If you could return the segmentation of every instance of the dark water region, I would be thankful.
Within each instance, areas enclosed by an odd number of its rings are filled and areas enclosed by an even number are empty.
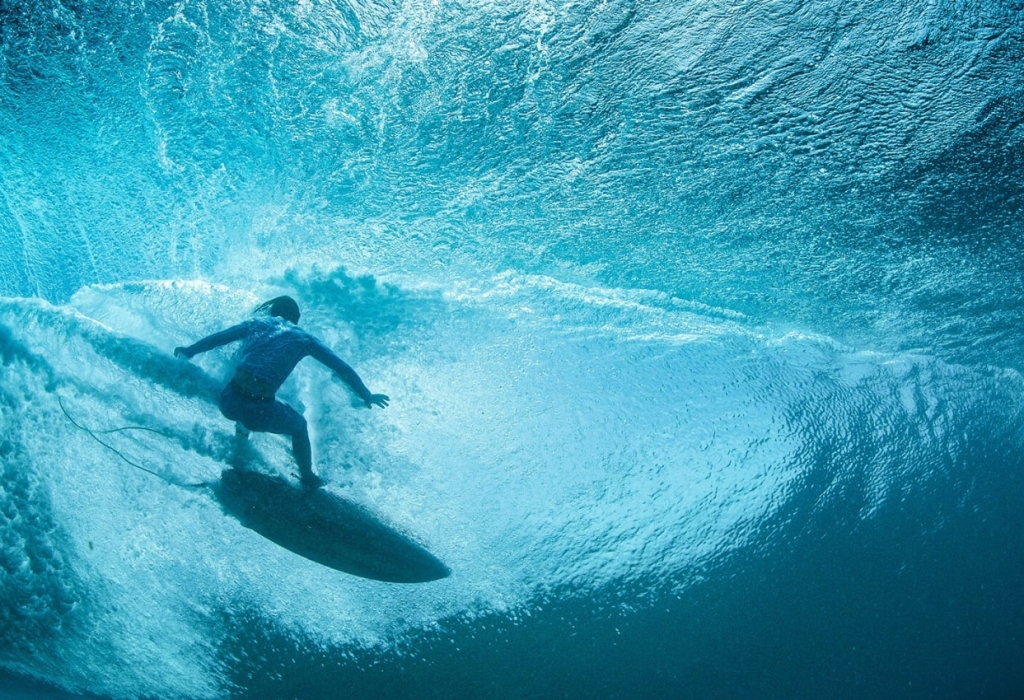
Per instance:
[[[230,619],[224,650],[230,659],[237,698],[329,698],[344,687],[346,693],[388,697],[627,698],[851,698],[867,697],[1012,700],[1024,686],[1024,612],[1018,604],[1024,574],[1024,546],[1014,535],[1024,485],[1019,454],[990,455],[992,460],[980,465],[973,506],[947,501],[942,522],[935,522],[936,504],[920,497],[883,506],[871,520],[857,523],[857,506],[836,504],[826,511],[814,511],[815,490],[764,527],[764,537],[749,549],[729,555],[701,570],[700,581],[668,593],[675,581],[642,579],[584,594],[559,589],[526,604],[513,620],[498,614],[441,622],[439,629],[412,634],[389,649],[326,648],[265,626],[257,616]],[[696,571],[680,572],[680,580],[694,581]]]
[[[27,678],[0,671],[0,696],[5,700],[101,700],[102,696],[87,694],[86,695],[71,693],[35,679]]]

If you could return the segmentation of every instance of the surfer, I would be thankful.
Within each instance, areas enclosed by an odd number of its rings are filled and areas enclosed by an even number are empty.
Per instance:
[[[300,312],[295,300],[287,296],[280,296],[257,306],[254,318],[208,336],[187,347],[175,347],[174,356],[190,359],[196,355],[235,341],[244,341],[233,377],[220,394],[219,407],[225,417],[235,422],[241,435],[247,435],[247,431],[265,432],[291,436],[293,453],[298,464],[303,485],[313,490],[324,483],[313,471],[311,449],[306,420],[298,411],[276,398],[276,393],[300,360],[309,355],[331,369],[363,400],[367,407],[388,407],[388,395],[371,393],[354,370],[319,340],[298,327]]]

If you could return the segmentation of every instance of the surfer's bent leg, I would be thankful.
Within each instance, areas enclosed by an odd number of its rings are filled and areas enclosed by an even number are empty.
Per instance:
[[[220,408],[223,415],[230,420],[240,423],[250,431],[271,433],[291,436],[293,453],[304,481],[315,480],[312,470],[311,447],[305,418],[293,408],[278,400],[249,400],[238,396],[229,385],[222,393],[220,399]]]

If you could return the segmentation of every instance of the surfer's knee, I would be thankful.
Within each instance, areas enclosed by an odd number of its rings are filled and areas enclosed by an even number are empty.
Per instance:
[[[274,415],[273,419],[278,428],[277,432],[284,434],[290,434],[294,436],[303,435],[307,434],[307,422],[303,415],[290,406],[279,401],[275,405]]]

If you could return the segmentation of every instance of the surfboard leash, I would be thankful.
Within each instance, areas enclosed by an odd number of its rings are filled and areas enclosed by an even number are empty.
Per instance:
[[[116,454],[123,461],[133,467],[156,477],[171,485],[189,489],[195,489],[209,486],[209,484],[202,482],[191,484],[180,484],[173,481],[161,474],[136,463],[126,457],[117,449],[101,440],[97,435],[136,430],[152,432],[167,438],[166,434],[158,430],[142,426],[127,426],[104,430],[93,430],[75,421],[68,412],[63,403],[62,398],[58,395],[58,402],[63,413],[70,423],[77,428],[85,432],[99,444]]]

